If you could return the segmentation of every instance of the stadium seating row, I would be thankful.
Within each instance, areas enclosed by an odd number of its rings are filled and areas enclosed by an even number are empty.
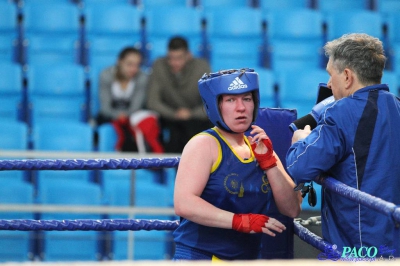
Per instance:
[[[0,79],[0,120],[25,121],[30,129],[29,142],[34,142],[32,139],[36,133],[35,126],[55,121],[64,120],[79,122],[86,122],[97,114],[99,106],[98,93],[98,80],[99,72],[94,69],[87,73],[84,67],[76,64],[31,65],[25,72],[20,65],[12,63],[0,63],[0,75],[4,78]],[[279,71],[263,68],[255,68],[259,75],[260,85],[260,105],[264,107],[273,107],[294,108],[298,110],[298,115],[302,116],[309,112],[315,103],[317,92],[317,87],[320,82],[328,82],[329,77],[325,70],[318,68],[300,69],[291,69]],[[399,86],[399,74],[385,70],[382,82],[389,84],[392,91],[398,94]],[[86,150],[93,150],[92,145]]]
[[[36,175],[37,183],[30,183],[21,178],[16,178],[15,174],[22,175],[20,171],[2,171],[0,178],[0,204],[39,204],[89,206],[106,206],[127,207],[131,206],[150,207],[172,207],[172,194],[167,186],[153,182],[153,172],[149,170],[135,170],[135,183],[131,183],[131,171],[101,171],[101,183],[95,183],[88,180],[88,171],[38,171]],[[32,260],[55,261],[66,261],[77,260],[82,261],[111,259],[118,260],[128,260],[128,232],[53,232],[38,232],[2,231],[0,235],[0,261],[23,261]],[[170,252],[172,244],[169,232],[154,231],[149,233],[138,232],[132,233],[134,238],[133,245],[129,251],[136,260],[152,259],[167,259],[171,256]],[[0,212],[0,219],[37,219],[44,220],[85,219],[126,219],[130,218],[141,219],[155,219],[172,220],[177,218],[173,216],[139,215],[132,216],[115,214],[59,213],[45,212],[40,214],[31,212]]]
[[[57,0],[61,2],[71,2],[79,5],[90,4],[97,4],[101,2],[108,2],[130,4],[145,8],[149,8],[169,5],[197,7],[204,8],[212,8],[218,6],[224,6],[231,5],[239,7],[245,7],[247,6],[264,9],[273,9],[293,7],[312,8],[322,10],[334,10],[346,8],[359,9],[370,9],[382,12],[390,11],[399,7],[398,1],[394,0],[354,0],[350,1],[344,0],[285,0],[278,1],[264,0],[222,0],[218,1],[208,0]],[[8,0],[21,5],[28,0]],[[41,0],[44,1],[51,1],[49,0]],[[50,0],[54,2],[56,0]]]
[[[319,51],[325,41],[338,37],[347,32],[365,32],[385,40],[386,49],[391,50],[400,39],[397,29],[400,21],[398,13],[385,14],[365,9],[348,9],[344,11],[327,12],[308,8],[300,8],[294,5],[287,9],[275,9],[272,13],[261,9],[228,5],[224,8],[200,9],[176,5],[142,9],[134,5],[118,3],[87,4],[82,7],[66,2],[51,2],[42,0],[33,2],[27,1],[19,10],[12,4],[3,3],[5,12],[2,38],[8,38],[3,45],[8,45],[8,53],[4,57],[17,59],[24,64],[62,60],[100,68],[114,63],[116,55],[121,48],[128,45],[136,45],[142,47],[147,60],[147,67],[158,56],[165,54],[167,40],[170,36],[178,34],[187,37],[195,54],[209,59],[214,70],[238,65],[261,66],[277,69],[296,66],[300,63],[306,66],[324,67],[323,56]],[[354,3],[364,1],[342,1]]]

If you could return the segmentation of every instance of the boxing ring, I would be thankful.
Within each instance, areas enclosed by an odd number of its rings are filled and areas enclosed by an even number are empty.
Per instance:
[[[175,220],[149,220],[127,219],[106,219],[92,220],[88,219],[66,220],[0,220],[0,230],[35,231],[122,231],[156,230],[170,231],[175,229],[179,225],[179,221]],[[0,171],[13,170],[63,170],[67,171],[78,170],[111,170],[122,169],[126,170],[170,168],[177,167],[180,159],[179,157],[161,158],[125,159],[59,159],[55,160],[43,159],[13,160],[0,160]],[[351,200],[355,201],[376,211],[384,214],[393,219],[398,224],[400,224],[400,208],[394,204],[352,188],[330,177],[318,178],[315,181],[320,184],[325,188]],[[334,261],[333,257],[342,255],[338,253],[332,245],[310,231],[302,225],[319,220],[314,218],[308,221],[304,221],[294,220],[294,233],[303,241],[319,250],[323,253],[330,250],[330,257],[325,259]],[[20,211],[33,210],[28,206],[22,206],[15,205],[12,211]],[[174,262],[157,262],[153,261],[152,264],[164,263],[161,265],[167,265]],[[141,212],[143,209],[138,208],[132,212]],[[112,262],[115,266],[124,262]],[[307,261],[307,265],[313,265],[313,264]],[[94,206],[93,211],[98,211]],[[74,264],[69,261],[68,265]],[[137,265],[141,265],[139,261]]]

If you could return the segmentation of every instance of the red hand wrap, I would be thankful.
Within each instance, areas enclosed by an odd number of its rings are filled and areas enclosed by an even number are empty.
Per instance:
[[[264,215],[258,214],[235,214],[233,217],[232,224],[232,228],[237,231],[245,233],[249,233],[253,231],[257,233],[261,233],[262,231],[262,227],[265,227],[265,223],[267,223],[269,219],[269,217]]]
[[[267,149],[268,149],[267,153],[263,154],[259,154],[255,152],[255,149],[257,145],[257,143],[255,143],[251,144],[251,147],[256,158],[262,170],[266,170],[273,167],[277,166],[276,161],[277,163],[277,160],[273,154],[273,146],[271,141],[269,140],[271,139],[264,139],[262,140]]]

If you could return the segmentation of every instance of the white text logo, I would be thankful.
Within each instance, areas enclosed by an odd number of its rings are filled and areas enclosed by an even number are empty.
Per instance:
[[[247,85],[240,80],[239,77],[236,77],[233,81],[228,88],[228,90],[235,90],[240,89],[247,88]]]

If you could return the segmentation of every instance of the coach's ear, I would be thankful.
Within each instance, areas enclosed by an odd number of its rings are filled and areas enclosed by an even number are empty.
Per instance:
[[[358,79],[356,73],[350,69],[349,68],[345,68],[343,72],[343,77],[346,91],[347,90],[352,90],[356,83],[358,83]]]

